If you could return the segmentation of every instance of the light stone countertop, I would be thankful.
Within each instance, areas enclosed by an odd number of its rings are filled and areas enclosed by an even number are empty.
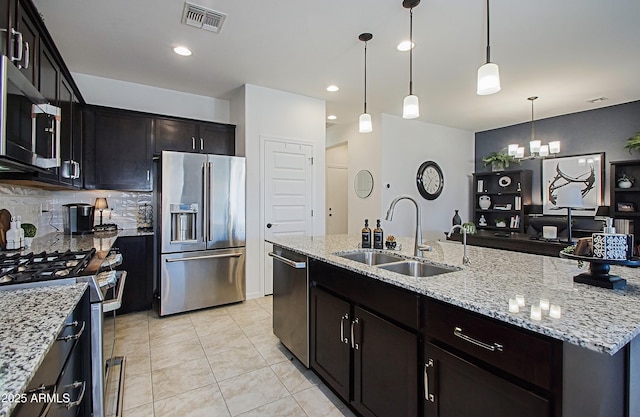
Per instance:
[[[586,271],[588,265],[579,270],[577,261],[473,246],[466,247],[471,262],[469,266],[462,266],[463,248],[460,242],[438,241],[424,242],[432,246],[432,251],[424,252],[424,260],[438,264],[460,267],[459,271],[423,278],[415,278],[388,271],[337,256],[336,252],[356,251],[361,237],[352,235],[331,235],[307,237],[275,237],[267,241],[299,253],[427,296],[505,322],[579,346],[595,351],[612,355],[640,334],[640,268],[611,266],[611,273],[627,279],[628,284],[626,290],[611,290],[573,282],[573,276]],[[530,309],[532,304],[538,305],[542,298],[561,308],[561,319],[551,318],[548,311],[543,311],[541,320],[530,319]],[[413,254],[413,238],[396,238],[403,249],[395,252],[410,258]],[[523,294],[526,305],[517,313],[509,313],[509,299]]]
[[[0,291],[0,309],[2,316],[0,323],[0,417],[9,416],[17,404],[15,398],[23,393],[54,342],[69,315],[74,309],[87,287],[86,283],[75,284],[55,285],[25,289]]]

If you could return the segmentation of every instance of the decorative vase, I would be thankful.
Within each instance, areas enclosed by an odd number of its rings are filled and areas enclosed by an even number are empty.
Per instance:
[[[453,226],[462,224],[462,220],[458,213],[458,210],[455,210],[455,213],[452,219],[452,224]]]
[[[492,162],[491,164],[491,168],[493,172],[499,171],[503,171],[505,169],[504,164],[505,163],[499,162]]]
[[[496,227],[498,227],[502,228],[506,227],[506,222],[504,221],[496,221]]]
[[[483,195],[479,197],[479,203],[478,201],[479,206],[482,210],[486,210],[490,208],[491,204],[491,199],[490,197],[486,195]]]
[[[621,179],[623,180],[619,180],[617,184],[619,188],[626,189],[631,188],[632,184],[632,183],[630,180],[626,179]]]

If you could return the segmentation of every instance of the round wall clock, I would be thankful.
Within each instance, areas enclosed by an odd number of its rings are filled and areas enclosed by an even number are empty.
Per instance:
[[[444,179],[442,171],[438,164],[433,161],[426,161],[419,166],[416,179],[419,192],[426,199],[433,200],[440,196],[444,185]]]

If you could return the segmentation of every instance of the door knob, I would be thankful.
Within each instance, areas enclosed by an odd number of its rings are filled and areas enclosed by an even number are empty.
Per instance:
[[[267,223],[266,227],[269,228],[271,228],[273,226],[272,223]]]

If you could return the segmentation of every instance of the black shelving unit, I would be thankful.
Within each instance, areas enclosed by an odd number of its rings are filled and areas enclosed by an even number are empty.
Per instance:
[[[616,232],[633,234],[636,247],[639,243],[640,233],[640,196],[640,158],[635,160],[617,161],[610,163],[610,173],[609,177],[610,185],[610,216],[616,220],[628,220],[628,231],[618,223]],[[620,188],[618,185],[618,180],[623,174],[635,178],[631,188]],[[620,210],[624,207],[627,210]]]

